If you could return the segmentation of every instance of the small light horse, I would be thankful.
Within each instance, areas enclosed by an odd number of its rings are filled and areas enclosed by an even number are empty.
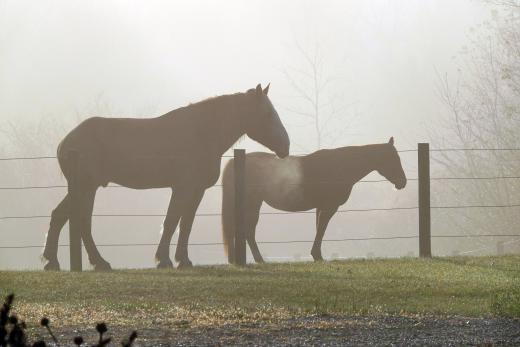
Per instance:
[[[281,157],[286,157],[289,153],[290,142],[287,133],[267,95],[269,86],[262,90],[260,83],[256,88],[240,93],[215,97],[177,109],[156,118],[144,119],[118,118],[89,118],[76,127],[63,139],[58,148],[57,155],[61,169],[68,182],[68,193],[52,213],[43,256],[47,261],[45,270],[60,270],[57,255],[58,240],[61,229],[69,219],[73,219],[74,225],[80,226],[81,234],[89,259],[95,270],[109,270],[111,265],[102,258],[96,247],[91,234],[91,217],[97,188],[113,182],[129,188],[142,189],[170,187],[173,191],[164,224],[164,230],[156,254],[159,268],[174,266],[169,256],[169,248],[173,233],[180,221],[180,235],[175,255],[180,267],[188,267],[192,264],[188,256],[188,241],[196,211],[206,189],[215,184],[220,174],[221,156],[244,134],[264,145]],[[78,154],[77,178],[72,179],[73,168],[67,157],[71,150]],[[71,192],[78,196],[77,206],[72,206]],[[71,214],[71,208],[79,212]]]
[[[328,224],[340,205],[344,204],[348,199],[354,184],[371,172],[375,170],[400,189],[405,187],[407,180],[401,164],[400,158],[394,146],[393,137],[387,143],[319,150],[306,156],[290,156],[284,159],[280,159],[269,153],[258,152],[246,154],[246,176],[245,211],[246,239],[256,262],[260,264],[263,260],[255,239],[255,232],[261,206],[264,201],[273,208],[291,212],[316,209],[316,234],[311,254],[315,261],[323,260],[321,253],[321,243]],[[223,176],[222,221],[224,247],[230,263],[233,263],[233,253],[229,249],[234,233],[234,176],[233,159],[226,164]]]

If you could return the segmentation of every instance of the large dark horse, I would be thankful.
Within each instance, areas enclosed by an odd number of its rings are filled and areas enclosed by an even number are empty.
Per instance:
[[[316,234],[311,253],[315,261],[322,260],[321,245],[324,234],[331,217],[335,214],[339,206],[345,203],[348,199],[354,184],[371,172],[375,170],[400,189],[405,187],[407,180],[401,164],[400,158],[394,146],[394,141],[392,137],[388,143],[319,150],[306,156],[290,156],[284,159],[280,159],[271,154],[259,152],[248,154],[246,158],[246,182],[245,207],[246,239],[256,262],[264,262],[255,240],[255,232],[261,206],[264,201],[273,208],[292,212],[316,209]],[[233,253],[228,250],[234,230],[234,182],[233,161],[229,160],[223,174],[222,222],[224,245],[229,261],[233,263]]]
[[[173,234],[180,220],[180,233],[175,258],[179,263],[179,267],[190,266],[187,245],[195,214],[206,188],[215,184],[220,174],[221,156],[244,134],[264,145],[281,157],[288,156],[290,146],[288,135],[267,95],[269,85],[264,90],[259,86],[246,92],[215,97],[174,110],[160,117],[147,119],[113,118],[91,118],[84,121],[66,136],[59,145],[57,155],[61,169],[69,184],[68,194],[53,211],[43,256],[47,261],[45,270],[58,270],[57,248],[60,231],[66,222],[75,216],[70,214],[72,201],[70,197],[73,193],[80,197],[77,203],[77,224],[81,225],[82,237],[90,262],[96,270],[109,270],[111,265],[101,257],[94,243],[91,232],[91,219],[95,195],[98,187],[113,182],[129,188],[139,189],[171,187],[172,194],[164,224],[164,230],[156,254],[159,268],[173,266],[169,256],[169,246]],[[76,151],[79,155],[76,179],[72,179],[72,168],[67,157],[71,150]]]

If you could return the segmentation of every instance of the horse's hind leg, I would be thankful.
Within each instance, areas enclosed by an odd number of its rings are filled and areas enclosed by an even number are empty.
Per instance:
[[[312,257],[316,261],[322,261],[323,259],[321,249],[322,240],[326,229],[331,218],[337,211],[337,207],[330,209],[316,209],[316,226],[317,230],[316,235],[311,252]]]
[[[192,263],[189,258],[188,253],[188,243],[189,237],[196,212],[204,194],[205,189],[200,189],[194,188],[186,198],[183,203],[182,216],[180,222],[180,232],[175,255],[175,259],[179,262],[178,268],[192,267]]]
[[[256,228],[259,218],[260,209],[262,204],[261,199],[259,202],[251,203],[247,204],[246,219],[246,238],[248,243],[254,259],[256,263],[265,263],[262,256],[257,245],[255,236],[256,234]]]
[[[169,256],[170,243],[173,235],[178,225],[181,215],[181,207],[180,203],[182,200],[182,194],[174,191],[171,196],[169,205],[167,213],[163,223],[163,229],[161,239],[158,247],[156,253],[155,257],[157,262],[157,268],[172,268],[173,264]]]
[[[57,256],[59,236],[61,230],[69,218],[69,196],[67,194],[52,212],[51,217],[49,230],[46,237],[46,243],[42,257],[47,261],[44,267],[44,270],[60,270],[60,267]]]
[[[79,200],[79,220],[82,225],[81,232],[82,230],[82,239],[89,258],[89,262],[93,265],[95,271],[104,271],[111,270],[111,266],[100,254],[94,242],[92,235],[92,215],[97,187],[90,187],[82,191],[81,197]]]

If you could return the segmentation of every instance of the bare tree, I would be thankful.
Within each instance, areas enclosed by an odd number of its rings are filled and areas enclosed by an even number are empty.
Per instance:
[[[320,149],[324,146],[333,146],[340,137],[345,134],[346,130],[352,127],[356,117],[351,108],[355,103],[347,104],[337,84],[341,79],[341,72],[324,54],[323,46],[316,41],[311,49],[304,48],[297,41],[295,45],[297,54],[302,62],[300,66],[293,66],[285,68],[283,72],[296,97],[297,102],[293,106],[285,107],[287,111],[304,118],[311,123],[316,140],[316,148]]]
[[[483,150],[436,153],[433,158],[449,175],[461,177],[497,177],[493,179],[480,179],[463,182],[459,181],[448,183],[440,188],[449,196],[463,204],[510,205],[519,204],[520,179],[506,178],[520,176],[520,150],[520,119],[520,6],[518,1],[492,1],[497,7],[492,11],[493,19],[476,32],[469,47],[463,52],[459,78],[455,83],[451,82],[447,75],[439,75],[439,83],[438,90],[440,98],[449,111],[441,130],[432,136],[436,147],[485,149]],[[476,211],[458,211],[451,221],[456,223],[460,229],[469,234],[483,233],[492,234],[510,234],[517,231],[518,211],[506,208],[495,208]],[[510,239],[511,244],[518,243],[516,239]]]
[[[2,142],[2,147],[5,157],[26,157],[55,156],[58,144],[61,140],[71,129],[90,116],[97,115],[112,115],[113,107],[106,99],[101,92],[89,103],[82,107],[83,111],[76,110],[68,116],[58,117],[50,114],[46,114],[36,121],[19,122],[11,121],[0,122],[0,138]],[[58,176],[57,171],[59,167],[52,161],[16,160],[2,166],[1,170],[3,181],[15,181],[17,185],[27,185],[44,184],[55,181]]]

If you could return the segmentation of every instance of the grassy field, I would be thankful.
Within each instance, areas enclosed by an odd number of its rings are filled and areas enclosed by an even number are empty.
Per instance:
[[[104,320],[113,325],[135,326],[138,320],[140,325],[191,326],[253,321],[273,321],[314,314],[330,315],[459,315],[471,317],[492,316],[520,317],[520,255],[497,257],[471,257],[437,258],[428,260],[408,258],[399,259],[335,261],[319,263],[293,263],[254,265],[243,268],[228,266],[202,266],[187,270],[129,270],[106,273],[73,273],[63,272],[53,273],[6,271],[0,272],[0,294],[16,293],[15,311],[29,322],[38,322],[43,315],[50,317],[58,326],[75,326]]]

